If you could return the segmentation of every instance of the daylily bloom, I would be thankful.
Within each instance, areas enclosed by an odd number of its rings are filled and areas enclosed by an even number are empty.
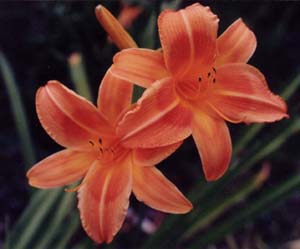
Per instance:
[[[159,148],[147,149],[136,148],[130,149],[123,147],[120,142],[122,137],[117,136],[115,131],[118,120],[130,105],[132,96],[132,84],[115,78],[108,70],[99,88],[99,96],[97,102],[98,108],[57,81],[51,81],[39,89],[36,95],[36,108],[39,119],[44,129],[57,143],[66,148],[52,155],[41,161],[28,171],[27,175],[30,185],[40,188],[52,188],[67,185],[84,177],[81,184],[72,191],[78,190],[79,207],[82,225],[89,236],[97,242],[110,242],[121,227],[125,217],[129,203],[129,197],[132,190],[137,199],[144,202],[152,208],[171,213],[185,213],[191,210],[192,205],[170,181],[166,179],[158,169],[152,166],[168,156],[180,146],[181,142]]]
[[[121,51],[114,58],[114,63],[111,69],[115,76],[149,89],[147,89],[137,103],[124,117],[119,124],[117,133],[125,138],[123,144],[128,147],[137,146],[148,148],[157,146],[168,145],[181,140],[192,134],[200,155],[205,175],[207,180],[215,180],[222,176],[228,167],[231,158],[232,148],[230,135],[225,120],[234,123],[272,122],[287,117],[287,106],[281,98],[270,91],[263,75],[259,70],[246,63],[254,52],[256,47],[256,39],[254,34],[244,23],[241,19],[236,20],[222,35],[217,38],[218,23],[219,19],[209,8],[197,3],[176,12],[168,10],[162,12],[158,19],[158,23],[162,52],[153,50],[133,48]],[[142,135],[146,139],[141,139]]]

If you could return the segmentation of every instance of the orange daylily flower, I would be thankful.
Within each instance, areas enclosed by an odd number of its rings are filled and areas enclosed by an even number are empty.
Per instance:
[[[132,95],[132,84],[116,78],[108,71],[99,87],[99,96],[97,102],[98,108],[94,106],[88,101],[67,88],[57,81],[51,81],[39,89],[36,96],[36,106],[39,119],[46,132],[59,144],[66,148],[52,155],[41,161],[28,171],[27,175],[30,185],[40,188],[49,188],[63,186],[84,178],[81,184],[71,191],[78,190],[79,207],[82,225],[89,236],[96,242],[110,242],[121,227],[125,217],[129,203],[129,197],[132,190],[138,200],[143,201],[152,208],[171,213],[185,213],[191,210],[192,205],[182,194],[157,168],[152,166],[168,156],[180,146],[181,142],[159,148],[147,149],[138,148],[130,149],[123,147],[120,142],[122,138],[116,135],[116,125],[123,112],[130,106]]]
[[[167,145],[183,139],[192,134],[201,158],[204,171],[207,180],[215,180],[222,176],[228,167],[231,159],[232,146],[229,131],[225,121],[234,123],[271,122],[287,117],[287,106],[281,98],[270,91],[263,75],[259,70],[246,63],[254,52],[256,47],[256,37],[240,18],[232,24],[222,35],[217,38],[218,23],[219,19],[209,8],[197,3],[176,12],[168,10],[161,13],[158,19],[159,34],[163,52],[153,50],[133,48],[121,51],[114,58],[114,63],[111,69],[115,76],[135,83],[147,89],[134,108],[129,111],[120,122],[117,131],[119,135],[125,136],[124,146],[130,147],[134,146],[149,147]],[[141,139],[142,135],[146,139]]]

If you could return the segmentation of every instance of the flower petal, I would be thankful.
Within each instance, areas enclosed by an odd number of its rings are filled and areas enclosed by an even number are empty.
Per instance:
[[[154,167],[141,167],[138,165],[133,166],[133,191],[138,200],[143,202],[147,205],[153,208],[164,212],[173,213],[188,213],[192,208],[192,204],[184,196],[173,183],[170,182],[159,170]]]
[[[129,49],[123,50],[115,55],[113,59],[114,64],[111,69],[112,73],[116,76],[122,79],[146,88],[150,86],[154,81],[161,79],[169,75],[165,67],[162,53],[158,51],[147,49],[137,49],[133,48]]]
[[[38,116],[41,123],[46,132],[59,144],[65,147],[89,147],[89,140],[93,140],[98,141],[99,137],[103,134],[109,135],[112,134],[112,129],[98,111],[90,102],[83,98],[56,81],[49,81],[46,86],[39,88],[36,95],[36,107]]]
[[[174,144],[169,145],[155,148],[138,148],[134,150],[133,151],[133,158],[134,164],[139,165],[147,166],[151,166],[155,165],[159,163],[166,158],[171,155],[174,151],[178,149],[182,143],[182,141],[181,141]]]
[[[34,165],[27,173],[27,176],[29,180],[29,185],[40,188],[50,188],[62,186],[67,185],[79,179],[84,176],[87,171],[92,164],[96,157],[92,152],[82,152],[74,151],[67,149],[56,153],[48,157]]]
[[[262,73],[257,69],[249,65],[240,63],[235,63],[233,64],[227,64],[217,69],[217,81],[215,85],[215,88],[209,100],[212,108],[225,119],[233,123],[242,122],[250,123],[253,122],[272,122],[288,116],[286,103],[278,96],[273,94],[269,89]]]
[[[143,95],[132,109],[125,114],[122,120],[118,123],[117,132],[118,136],[122,138],[123,145],[130,147],[145,147],[143,148],[158,147],[172,144],[182,140],[191,134],[191,129],[190,127],[192,116],[191,112],[185,107],[179,105],[179,100],[176,96],[171,79],[167,78],[163,80],[158,81],[145,91]]]
[[[245,24],[241,18],[232,23],[227,29],[217,40],[218,55],[216,59],[215,65],[218,66],[228,63],[235,63],[240,62],[246,63],[250,59],[254,52],[257,44],[255,35]]]
[[[97,104],[98,102],[98,108],[112,124],[116,121],[121,112],[130,106],[132,97],[133,85],[127,81],[118,78],[113,75],[109,69],[103,79],[100,85],[99,90],[98,99]]]
[[[104,242],[108,243],[112,241],[114,235],[118,232],[122,225],[126,215],[129,204],[129,198],[132,188],[132,168],[131,157],[127,157],[125,160],[115,165],[102,165],[98,160],[88,172],[79,190],[78,196],[79,200],[78,206],[83,227],[89,236],[95,241],[99,243]]]
[[[224,174],[227,169],[230,162],[231,158],[232,149],[231,140],[228,128],[225,122],[221,119],[217,119],[200,112],[195,115],[193,122],[193,132],[192,134],[200,155],[205,176],[208,181],[216,180]]]
[[[213,63],[216,53],[216,41],[218,25],[218,18],[210,11],[209,7],[205,7],[196,2],[195,4],[176,12],[168,10],[161,13],[158,20],[159,33],[166,65],[169,70],[173,75],[178,77],[184,75],[192,70],[197,69],[198,72],[200,67],[201,68],[207,65],[211,65]]]

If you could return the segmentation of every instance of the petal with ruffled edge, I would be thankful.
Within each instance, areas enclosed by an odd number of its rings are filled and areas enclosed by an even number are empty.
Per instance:
[[[59,144],[65,147],[76,148],[78,147],[83,148],[85,147],[90,148],[89,140],[97,141],[102,134],[109,135],[114,131],[112,129],[98,111],[96,107],[86,100],[57,81],[50,81],[43,87],[39,88],[36,95],[36,108],[39,119],[43,127],[50,136]]]
[[[131,82],[142,87],[148,88],[154,81],[159,80],[168,76],[169,74],[165,66],[165,65],[162,53],[158,51],[147,49],[137,49],[133,48],[123,50],[115,55],[113,59],[114,63],[111,68],[112,73],[117,77]]]
[[[150,166],[156,165],[169,156],[176,150],[179,148],[182,143],[183,142],[179,142],[177,143],[165,146],[154,148],[138,148],[133,150],[133,161],[135,165]]]
[[[82,152],[74,151],[67,149],[56,153],[44,159],[36,164],[27,172],[27,176],[29,180],[29,185],[40,188],[50,188],[63,186],[71,183],[83,177],[96,158],[95,152]]]
[[[98,98],[97,102],[98,108],[112,124],[116,121],[118,116],[127,108],[130,106],[132,97],[133,85],[127,81],[114,77],[110,70],[108,70],[103,79],[100,85],[99,90]]]
[[[173,183],[170,182],[159,170],[154,167],[142,167],[136,164],[133,168],[133,191],[138,200],[143,202],[147,205],[153,208],[164,212],[171,213],[188,213],[192,208],[192,204],[184,196]]]
[[[227,169],[231,159],[232,148],[230,134],[227,126],[224,120],[217,118],[211,117],[199,111],[198,113],[195,113],[193,122],[192,127],[193,127],[193,131],[192,135],[196,144],[199,153],[201,158],[202,165],[206,179],[209,181],[216,180],[224,174]]]
[[[168,145],[178,142],[182,140],[191,134],[190,123],[191,125],[192,114],[186,107],[179,105],[179,101],[173,88],[172,79],[166,77],[165,79],[158,81],[146,90],[135,106],[125,114],[123,118],[119,123],[117,129],[117,133],[119,137],[122,137],[122,145],[129,147],[135,147],[150,148]]]
[[[278,96],[273,94],[269,89],[262,73],[254,67],[243,63],[234,63],[232,64],[227,64],[217,69],[216,83],[209,99],[209,102],[212,108],[221,116],[228,121],[235,123],[242,122],[250,123],[255,122],[271,122],[276,121],[288,116],[286,103]]]
[[[111,242],[114,236],[120,229],[124,221],[129,204],[129,198],[132,188],[132,168],[131,157],[127,157],[126,159],[115,165],[101,165],[99,161],[96,162],[88,172],[79,190],[78,197],[79,201],[78,206],[83,227],[89,236],[95,241],[99,243],[104,242],[108,243]]]
[[[216,52],[216,43],[218,24],[218,17],[211,12],[209,8],[196,3],[184,9],[175,12],[173,11],[167,10],[161,13],[158,19],[159,34],[161,42],[166,65],[169,70],[174,76],[179,77],[196,70],[197,71],[202,68],[212,64],[215,58]]]
[[[256,48],[257,43],[255,35],[244,23],[240,17],[239,19],[229,26],[225,31],[217,40],[218,55],[216,59],[215,65],[218,66],[228,63],[235,63],[239,62],[242,63],[246,63],[250,59],[254,52]]]

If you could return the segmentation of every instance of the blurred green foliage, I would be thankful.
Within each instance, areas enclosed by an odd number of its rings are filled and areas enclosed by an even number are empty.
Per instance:
[[[298,56],[300,52],[300,34],[297,23],[300,6],[295,3],[229,3],[222,1],[203,1],[203,5],[210,5],[212,10],[220,17],[220,30],[222,31],[236,19],[240,17],[254,30],[258,40],[258,48],[250,63],[261,69],[265,73],[272,90],[279,92],[288,101],[290,108],[290,119],[272,125],[230,126],[233,138],[234,154],[230,170],[223,178],[216,182],[208,183],[204,181],[194,144],[188,139],[182,148],[160,165],[166,175],[187,192],[194,205],[194,210],[186,215],[168,215],[154,234],[148,235],[140,227],[144,218],[148,218],[149,208],[137,203],[133,200],[131,209],[135,210],[139,223],[121,231],[112,244],[100,248],[204,248],[214,243],[221,248],[226,248],[226,235],[231,234],[241,240],[243,236],[234,232],[244,230],[247,224],[256,223],[266,215],[271,219],[273,218],[271,211],[294,194],[297,201],[295,205],[299,208],[299,152],[299,104],[300,68]],[[8,30],[0,35],[0,48],[10,61],[11,67],[2,53],[0,56],[0,65],[6,94],[1,96],[1,102],[10,104],[20,143],[19,153],[23,155],[23,172],[19,170],[13,153],[5,162],[7,166],[16,169],[13,174],[22,175],[23,181],[9,183],[9,178],[0,182],[16,191],[16,197],[26,194],[29,198],[17,212],[18,220],[14,219],[14,214],[3,208],[2,213],[10,217],[5,240],[5,249],[48,248],[97,248],[82,230],[76,207],[76,198],[74,193],[64,193],[62,189],[30,191],[26,184],[25,169],[34,163],[36,153],[40,159],[56,151],[58,147],[48,138],[39,125],[34,112],[34,94],[39,85],[43,85],[47,80],[56,79],[74,88],[82,95],[91,100],[96,96],[99,84],[117,49],[114,45],[108,42],[106,35],[98,24],[94,15],[94,9],[97,4],[102,3],[117,16],[123,5],[116,1],[60,2],[0,2],[0,30]],[[145,9],[133,24],[129,31],[141,47],[160,48],[156,20],[161,10],[168,8],[176,9],[187,5],[196,1],[132,1],[125,3],[139,5]],[[271,170],[271,174],[264,184],[256,184],[262,162],[267,162]],[[277,248],[282,243],[294,238],[290,229],[288,238],[284,232],[274,241],[266,240],[270,248]],[[15,132],[5,120],[1,125],[4,131]],[[3,136],[2,140],[12,148],[14,140]],[[5,113],[11,115],[11,111],[2,108],[1,121],[6,119]],[[30,134],[33,134],[35,144],[40,145],[34,149]],[[17,184],[25,186],[21,191],[16,188]]]

